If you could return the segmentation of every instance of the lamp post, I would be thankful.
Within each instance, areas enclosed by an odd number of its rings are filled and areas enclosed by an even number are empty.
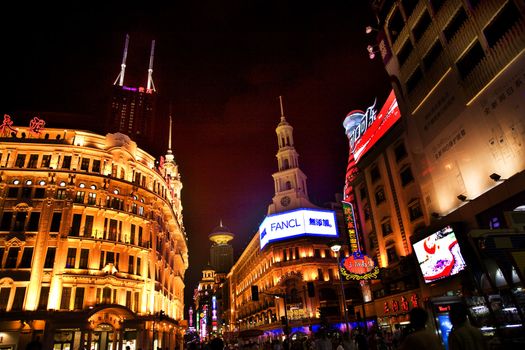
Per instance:
[[[342,279],[342,275],[340,272],[340,264],[341,266],[340,255],[341,245],[338,243],[333,243],[330,247],[333,252],[336,253],[337,257],[338,267],[338,271],[341,288],[342,297],[344,313],[345,320],[346,332],[350,332],[348,317],[346,300],[344,287]]]
[[[259,292],[262,294],[269,295],[267,296],[272,296],[277,299],[282,298],[283,298],[284,308],[284,313],[285,323],[284,328],[283,330],[285,335],[288,337],[289,333],[289,322],[287,312],[287,296],[286,292],[282,293],[277,293]],[[253,285],[252,288],[252,300],[254,301],[258,301],[258,295],[259,293],[257,285]]]
[[[273,294],[276,299],[283,297],[284,309],[285,324],[284,327],[283,332],[288,338],[289,332],[289,324],[287,312],[287,306],[286,297],[287,297],[286,293],[282,293],[284,294]]]

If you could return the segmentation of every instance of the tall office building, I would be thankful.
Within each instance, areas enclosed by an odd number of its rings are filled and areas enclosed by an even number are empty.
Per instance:
[[[146,87],[140,86],[126,86],[124,83],[129,42],[129,35],[126,35],[124,50],[121,66],[121,70],[114,83],[112,91],[111,103],[109,115],[107,122],[106,131],[111,133],[120,132],[130,137],[142,147],[151,152],[155,149],[154,133],[157,93],[153,80],[153,67],[155,40],[152,41]]]
[[[523,257],[525,190],[525,104],[525,25],[523,0],[449,0],[445,1],[385,0],[371,2],[379,22],[366,29],[368,33],[377,33],[377,44],[369,47],[370,57],[381,56],[399,104],[401,120],[362,154],[352,144],[372,145],[367,138],[375,134],[389,110],[375,114],[364,113],[361,122],[348,130],[351,148],[357,156],[358,175],[349,174],[365,236],[366,251],[383,267],[382,279],[371,285],[373,301],[358,307],[383,328],[392,330],[406,322],[412,299],[432,313],[445,346],[447,342],[448,312],[452,303],[465,303],[469,308],[470,316],[488,336],[497,335],[503,344],[513,346],[522,340],[525,305]],[[405,273],[410,266],[416,267],[416,274]]]
[[[219,225],[209,234],[209,238],[212,243],[210,250],[211,265],[214,269],[216,273],[220,273],[224,274],[228,272],[233,265],[233,246],[229,243],[235,236],[228,228],[222,225],[222,219]]]

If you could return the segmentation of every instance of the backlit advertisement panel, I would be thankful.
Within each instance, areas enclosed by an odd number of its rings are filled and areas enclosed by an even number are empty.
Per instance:
[[[450,225],[413,244],[413,249],[416,255],[425,283],[431,283],[437,280],[453,276],[457,274],[466,268],[466,264],[461,252],[454,230]]]
[[[309,209],[302,208],[295,210],[271,215],[267,216],[259,227],[260,237],[260,249],[263,249],[268,243],[300,236],[318,236],[337,237],[338,233],[335,215],[334,211],[327,210]]]
[[[362,156],[373,147],[376,142],[399,120],[401,116],[397,101],[393,89],[381,109],[377,114],[376,102],[365,111],[355,110],[349,113],[344,120],[343,125],[350,143],[350,152],[353,154],[356,164]]]

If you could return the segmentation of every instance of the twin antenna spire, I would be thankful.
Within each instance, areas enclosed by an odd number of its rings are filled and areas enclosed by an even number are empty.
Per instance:
[[[123,86],[126,66],[126,62],[128,50],[129,42],[129,34],[126,34],[125,44],[121,66],[121,70],[114,83],[116,85]],[[154,85],[152,76],[153,72],[153,64],[154,56],[155,40],[152,40],[152,44],[151,48],[149,64],[148,73],[147,85],[147,89],[150,90],[156,91],[155,85]]]

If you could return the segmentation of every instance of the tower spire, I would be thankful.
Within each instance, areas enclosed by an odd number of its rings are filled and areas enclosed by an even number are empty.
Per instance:
[[[298,208],[312,208],[316,207],[309,201],[306,182],[307,178],[299,167],[299,156],[294,146],[293,131],[293,127],[285,120],[282,96],[279,97],[281,116],[280,121],[276,129],[278,150],[276,155],[277,159],[278,171],[272,175],[275,185],[275,194],[268,208],[268,214],[272,214]]]
[[[279,95],[280,108],[281,114],[281,121],[285,121],[284,111],[283,106],[282,97],[283,96]]]
[[[172,105],[170,101],[169,112],[169,132],[168,149],[168,153],[172,153],[171,148],[172,129]]]
[[[126,34],[125,44],[121,66],[121,70],[114,83],[115,86],[118,83],[119,86],[123,86],[125,72],[127,55],[129,42],[129,34]]]
[[[147,89],[149,90],[153,89],[153,91],[156,91],[152,76],[153,70],[154,49],[155,47],[155,40],[152,40],[152,44],[151,49],[149,64],[148,72]]]
[[[174,159],[173,153],[171,147],[172,149],[172,105],[170,101],[169,110],[169,133],[168,144],[168,148],[166,156],[166,160],[169,161],[173,161]]]

